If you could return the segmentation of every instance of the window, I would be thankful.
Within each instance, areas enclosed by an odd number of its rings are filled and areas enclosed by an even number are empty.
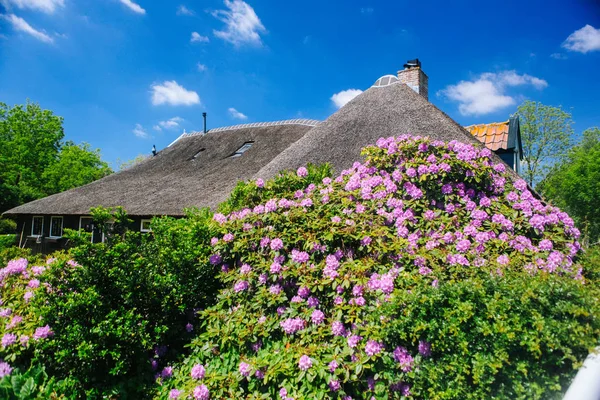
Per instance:
[[[113,234],[114,220],[110,220],[105,223],[103,232],[102,233],[102,241],[103,243]]]
[[[32,225],[31,236],[38,236],[38,237],[43,235],[43,226],[44,220],[43,216],[34,216],[32,219]]]
[[[49,236],[53,238],[58,238],[62,237],[63,231],[63,217],[61,216],[52,216],[50,222],[50,234]]]
[[[141,222],[140,231],[143,232],[150,232],[152,231],[151,226],[151,220],[149,219],[142,219]]]
[[[244,152],[246,152],[252,146],[254,142],[252,141],[248,141],[250,142],[246,142],[237,150],[229,157],[234,158],[240,157]]]
[[[93,226],[93,217],[83,216],[81,218],[80,216],[79,226],[79,230],[83,230],[86,232],[92,232],[94,227]]]
[[[81,216],[79,222],[79,228],[80,232],[82,230],[88,233],[91,233],[91,237],[90,240],[93,244],[94,235],[93,232],[94,228],[93,223],[93,218],[88,216]]]
[[[198,158],[201,154],[204,150],[205,152],[205,148],[202,148],[200,149],[196,152],[194,156],[193,156],[188,160],[194,160]]]

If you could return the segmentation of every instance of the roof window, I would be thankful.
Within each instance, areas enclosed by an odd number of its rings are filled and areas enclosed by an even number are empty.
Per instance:
[[[245,153],[254,143],[254,141],[250,141],[246,142],[237,150],[230,156],[231,158],[235,158],[239,157]]]

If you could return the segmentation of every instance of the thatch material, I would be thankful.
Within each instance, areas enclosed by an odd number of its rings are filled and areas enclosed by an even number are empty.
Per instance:
[[[360,160],[360,150],[368,144],[374,144],[379,138],[407,134],[426,136],[436,140],[449,141],[455,140],[481,147],[481,143],[466,130],[439,109],[404,84],[393,84],[385,87],[371,88],[358,96],[325,121],[309,131],[306,135],[284,151],[257,173],[255,177],[270,178],[280,170],[289,169],[293,170],[310,162],[318,164],[329,161],[337,172],[350,167],[354,161]],[[500,158],[496,157],[497,161],[501,162]]]
[[[194,136],[183,138],[156,155],[127,170],[114,174],[84,186],[28,203],[7,211],[7,215],[25,214],[80,215],[89,214],[90,207],[101,206],[123,206],[130,215],[150,216],[155,215],[183,215],[183,209],[187,207],[214,207],[225,200],[238,181],[251,179],[260,168],[267,164],[278,154],[305,134],[312,127],[304,125],[277,125],[206,133],[204,136]],[[243,156],[236,158],[229,157],[247,141],[254,141],[253,145]],[[193,158],[201,148],[205,148],[197,158]]]
[[[146,216],[159,215],[182,215],[185,207],[215,207],[227,197],[239,180],[274,177],[280,170],[294,170],[310,162],[318,164],[329,162],[338,173],[360,159],[360,151],[364,146],[375,143],[379,138],[406,134],[421,135],[444,141],[456,140],[478,146],[484,146],[466,130],[424,98],[405,85],[398,83],[365,91],[323,122],[313,127],[308,124],[289,125],[291,124],[247,127],[233,127],[229,130],[210,131],[206,136],[186,135],[157,155],[129,169],[107,177],[88,185],[19,206],[4,213],[10,215],[23,214],[86,215],[93,206],[124,206],[130,215]],[[248,140],[256,142],[241,158],[229,157]],[[196,160],[190,160],[201,148],[205,149]]]

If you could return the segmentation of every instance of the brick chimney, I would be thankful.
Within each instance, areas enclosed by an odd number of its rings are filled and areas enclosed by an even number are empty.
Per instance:
[[[413,60],[409,60],[405,65],[403,70],[398,71],[398,77],[401,83],[408,85],[408,86],[428,100],[428,78],[426,74],[422,71],[420,61],[417,59]]]

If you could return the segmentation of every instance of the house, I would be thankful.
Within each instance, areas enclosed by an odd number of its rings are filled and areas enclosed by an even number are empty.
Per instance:
[[[497,123],[481,124],[473,125],[465,127],[469,132],[483,143],[487,147],[494,152],[507,164],[520,175],[521,169],[521,161],[523,157],[519,118],[518,116],[512,116],[508,121]]]
[[[428,101],[428,78],[417,59],[408,63],[395,75],[386,75],[377,80],[373,86],[352,100],[324,121],[301,119],[272,122],[246,124],[184,134],[166,148],[133,167],[106,177],[92,183],[22,205],[7,211],[3,214],[17,219],[21,245],[33,246],[36,251],[49,252],[64,245],[63,232],[65,228],[86,230],[92,232],[92,241],[104,241],[102,234],[94,228],[89,213],[91,207],[102,206],[106,207],[123,206],[134,221],[132,228],[141,231],[148,231],[150,219],[156,215],[183,216],[185,207],[215,207],[226,199],[238,181],[272,177],[282,170],[294,170],[309,163],[319,164],[329,162],[337,172],[349,167],[360,158],[360,150],[366,145],[375,143],[378,138],[408,133],[445,141],[455,140],[480,146],[484,145],[478,140],[500,130],[480,128],[481,135],[472,134]],[[502,161],[502,152],[514,149],[509,127],[508,141],[498,147],[497,161]],[[510,167],[517,165],[508,159]],[[495,138],[489,143],[498,144]]]

